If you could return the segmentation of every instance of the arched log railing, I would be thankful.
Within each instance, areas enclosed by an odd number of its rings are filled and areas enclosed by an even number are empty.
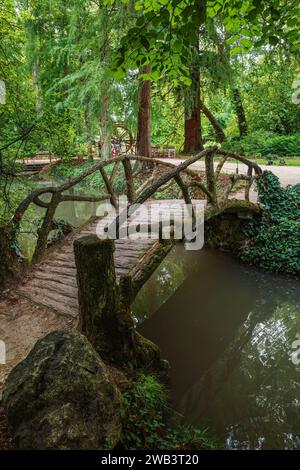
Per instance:
[[[123,155],[99,162],[84,171],[78,176],[59,186],[39,188],[35,190],[20,203],[15,212],[12,220],[15,225],[19,224],[29,206],[32,204],[47,209],[41,226],[38,231],[38,238],[32,262],[38,262],[44,254],[49,234],[53,226],[53,219],[57,208],[60,203],[66,201],[79,201],[100,202],[108,199],[114,207],[118,209],[117,197],[113,187],[113,179],[116,173],[116,168],[119,163],[123,165],[127,189],[127,195],[130,205],[142,204],[151,197],[159,190],[174,181],[179,186],[186,204],[192,204],[189,189],[194,186],[201,189],[205,195],[209,205],[219,211],[226,201],[236,182],[242,179],[247,181],[245,192],[245,200],[249,203],[249,195],[252,184],[263,172],[258,165],[242,156],[228,152],[215,146],[207,149],[183,162],[177,166],[170,162],[133,155]],[[228,158],[232,158],[245,164],[248,168],[247,175],[237,175],[231,176],[231,183],[225,193],[220,198],[217,192],[216,185],[224,164]],[[95,172],[99,172],[103,180],[107,193],[98,196],[80,195],[69,195],[65,193]],[[156,179],[152,177],[142,185],[140,189],[136,190],[134,184],[134,176],[131,161],[141,162],[153,166],[153,163],[170,169]],[[184,182],[182,175],[186,175],[192,178],[198,173],[190,169],[191,165],[202,159],[205,161],[206,184],[198,181],[191,180],[188,184]],[[216,170],[214,166],[214,156],[222,156]],[[51,194],[50,202],[45,202],[40,197],[45,194]],[[114,167],[110,176],[106,172],[105,168],[114,163]]]

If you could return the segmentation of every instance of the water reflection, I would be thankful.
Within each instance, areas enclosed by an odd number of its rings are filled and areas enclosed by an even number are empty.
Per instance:
[[[59,204],[55,214],[55,220],[62,220],[70,224],[74,227],[78,227],[88,221],[92,217],[96,215],[97,207],[97,203],[84,201],[66,201]],[[39,207],[32,204],[25,214],[24,220],[22,224],[20,237],[19,238],[21,252],[24,257],[31,259],[36,245],[36,231],[39,224],[45,213],[45,209]],[[52,180],[54,181],[39,182],[39,185],[44,185],[49,186],[58,185],[60,181]],[[50,195],[45,194],[41,199],[45,201],[49,200]],[[82,190],[83,194],[85,188],[79,185],[77,189],[78,194]],[[70,190],[65,192],[65,194],[73,194],[72,190]]]
[[[299,282],[282,277],[265,274],[241,264],[225,255],[209,251],[197,253],[186,253],[179,245],[154,278],[144,289],[136,303],[139,308],[134,311],[140,319],[144,318],[150,301],[142,307],[143,299],[152,299],[151,315],[139,328],[142,333],[160,346],[165,357],[170,361],[173,396],[177,407],[191,424],[199,424],[212,427],[229,448],[264,449],[300,448],[300,426],[298,417],[300,400],[300,367],[291,362],[292,344],[300,330],[300,297]],[[165,286],[161,279],[172,278],[172,285]],[[155,306],[162,301],[166,301],[154,314]],[[166,300],[175,291],[174,295]]]

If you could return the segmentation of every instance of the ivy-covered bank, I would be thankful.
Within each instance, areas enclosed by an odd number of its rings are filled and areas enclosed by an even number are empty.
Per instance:
[[[280,185],[279,179],[270,171],[265,171],[257,183],[259,200],[262,210],[262,217],[249,223],[246,228],[246,233],[248,240],[241,250],[241,258],[248,263],[258,266],[265,270],[280,273],[284,273],[292,275],[300,275],[300,184],[283,188]]]

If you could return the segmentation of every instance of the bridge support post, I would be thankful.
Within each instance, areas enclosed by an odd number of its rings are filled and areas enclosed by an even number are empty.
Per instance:
[[[162,363],[159,348],[136,332],[130,310],[130,304],[124,291],[124,284],[120,289],[116,279],[113,254],[114,250],[114,241],[107,239],[101,240],[95,235],[79,238],[74,242],[75,262],[76,260],[79,307],[79,331],[85,335],[103,359],[118,364],[129,364],[137,367],[162,369]]]

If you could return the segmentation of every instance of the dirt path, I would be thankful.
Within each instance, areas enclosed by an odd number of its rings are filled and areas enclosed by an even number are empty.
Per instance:
[[[37,340],[54,330],[61,329],[69,329],[75,327],[76,321],[56,314],[53,310],[34,304],[28,300],[12,293],[7,293],[6,295],[2,295],[0,299],[0,340],[4,341],[6,348],[6,365],[0,364],[0,391],[2,388],[6,378],[10,370],[18,363],[25,358]]]

